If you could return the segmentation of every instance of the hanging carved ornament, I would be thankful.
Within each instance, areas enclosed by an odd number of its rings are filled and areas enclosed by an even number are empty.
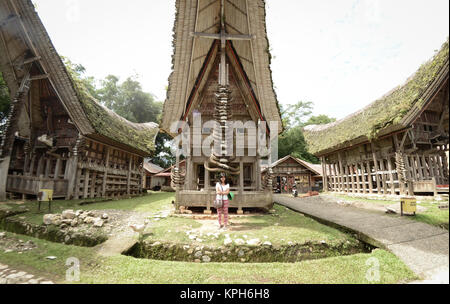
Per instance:
[[[263,189],[268,191],[272,191],[273,187],[273,172],[272,168],[268,168],[267,171],[267,173],[264,180],[263,181],[263,186],[262,184]]]
[[[404,156],[402,152],[396,152],[395,154],[395,158],[396,168],[398,176],[398,179],[400,183],[404,183],[408,182],[407,178],[406,177],[406,168],[404,158]]]
[[[238,165],[234,166],[230,163],[235,160],[235,156],[227,156],[227,150],[232,147],[228,147],[228,140],[227,136],[230,134],[233,135],[233,132],[227,132],[227,122],[232,120],[231,104],[232,100],[231,96],[231,92],[228,88],[228,86],[223,85],[219,85],[216,95],[214,118],[216,122],[216,127],[213,132],[213,138],[215,143],[220,142],[220,150],[218,151],[213,150],[209,159],[204,164],[206,169],[211,172],[221,172],[232,175],[240,175],[240,169]],[[215,153],[219,152],[219,156]]]
[[[175,189],[180,188],[184,186],[185,182],[185,174],[182,174],[182,173],[179,167],[174,166],[171,170],[171,185],[172,189],[177,190]]]

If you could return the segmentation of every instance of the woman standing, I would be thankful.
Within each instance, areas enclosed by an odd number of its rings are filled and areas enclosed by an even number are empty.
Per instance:
[[[217,182],[216,187],[216,199],[221,200],[223,200],[223,203],[222,208],[218,208],[217,210],[220,229],[224,228],[224,230],[226,230],[228,225],[228,208],[229,204],[228,195],[230,192],[230,188],[229,184],[226,183],[226,175],[223,173],[221,173],[220,178],[220,182]],[[222,213],[224,216],[224,225],[222,225]]]

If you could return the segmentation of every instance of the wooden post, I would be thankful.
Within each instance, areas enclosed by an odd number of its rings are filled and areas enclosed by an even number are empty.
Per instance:
[[[376,156],[375,147],[373,143],[371,143],[372,154],[374,163],[374,167],[376,179],[377,190],[377,194],[379,194],[381,193],[381,189],[379,173],[378,166],[378,161]]]
[[[380,168],[383,173],[381,174],[382,182],[383,194],[386,195],[387,193],[387,177],[385,173],[385,170],[384,159],[381,159],[380,162]]]
[[[80,189],[80,182],[82,174],[82,169],[78,168],[76,174],[75,182],[74,187],[75,187],[74,192],[74,199],[79,199],[80,195],[79,193]],[[66,199],[68,199],[67,197]]]
[[[53,179],[55,180],[59,179],[59,175],[61,170],[61,162],[62,162],[61,158],[57,158],[56,161],[55,169]]]
[[[130,154],[129,159],[128,173],[127,178],[127,195],[129,196],[131,193],[131,173],[133,161],[133,158]]]
[[[328,180],[326,168],[325,157],[321,157],[322,166],[323,174],[323,187],[324,192],[328,192]]]
[[[84,180],[83,193],[83,197],[84,199],[88,198],[88,191],[89,185],[90,173],[89,169],[85,169]]]
[[[28,170],[29,175],[31,175],[31,177],[34,173],[34,168],[36,159],[36,155],[33,153],[29,169]]]
[[[339,179],[336,163],[333,163],[334,177],[335,178],[334,183],[334,191],[338,192],[339,190]]]
[[[360,175],[359,171],[359,167],[358,163],[355,163],[355,168],[356,168],[355,172],[356,178],[356,184],[357,188],[356,188],[358,193],[360,193],[361,189]]]
[[[95,170],[92,175],[91,182],[90,194],[90,198],[94,198],[95,197],[97,176],[97,172]]]
[[[431,175],[430,174],[429,168],[425,155],[422,155],[421,157],[423,166],[424,174],[424,178],[425,180],[429,180]]]
[[[78,161],[78,157],[79,156],[75,155],[73,156],[67,160],[66,165],[65,171],[64,178],[68,180],[68,186],[67,190],[66,199],[71,199],[73,195],[75,186]]]
[[[412,176],[414,181],[420,180],[418,178],[417,167],[415,161],[415,157],[412,155],[407,157],[411,166],[412,172]]]
[[[340,191],[343,192],[344,192],[344,187],[345,189],[344,182],[344,172],[342,163],[341,154],[339,151],[338,156],[339,169],[340,175],[340,182],[341,186]]]
[[[369,189],[369,193],[372,194],[373,194],[373,183],[372,172],[370,164],[370,161],[368,161],[366,162],[367,170],[367,177]]]
[[[394,177],[392,172],[393,168],[391,159],[388,155],[387,162],[388,168],[390,181],[391,187],[391,194],[394,195],[396,194],[395,190]]]
[[[102,197],[106,197],[106,193],[107,181],[109,165],[110,152],[110,148],[107,146],[105,146],[106,152],[105,169],[103,176],[102,191]]]
[[[49,177],[51,170],[51,160],[50,158],[46,158],[45,163],[44,177],[47,178]]]
[[[256,177],[255,175],[256,181],[256,190],[259,191],[261,190],[261,169],[260,165],[261,163],[261,159],[259,155],[259,153],[256,158]]]
[[[419,154],[416,154],[416,160],[418,171],[419,176],[419,180],[422,181],[424,180],[423,165],[421,165],[421,160]]]
[[[45,160],[43,156],[41,156],[38,162],[37,173],[36,171],[36,176],[37,176],[41,177],[39,176],[43,175],[44,167],[44,162]]]
[[[363,192],[365,194],[367,193],[366,176],[366,169],[364,163],[362,163],[364,162],[360,163],[361,172],[361,176]]]
[[[237,214],[243,214],[242,204],[244,195],[244,172],[243,159],[244,158],[240,157],[240,161],[239,163],[240,167],[239,182],[239,192],[238,209]]]

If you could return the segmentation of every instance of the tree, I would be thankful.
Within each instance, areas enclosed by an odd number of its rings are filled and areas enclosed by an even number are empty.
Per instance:
[[[337,119],[331,118],[326,115],[310,116],[312,112],[314,105],[312,102],[306,102],[300,101],[294,105],[288,105],[286,108],[282,107],[282,119],[285,126],[285,131],[280,135],[278,153],[280,158],[290,155],[312,163],[319,163],[319,159],[310,153],[309,153],[303,133],[303,128],[308,125],[329,123],[334,121]]]
[[[123,117],[133,122],[141,123],[150,122],[157,122],[162,111],[162,102],[155,101],[155,97],[151,94],[143,91],[140,83],[136,80],[137,76],[129,77],[121,84],[119,82],[119,78],[113,75],[109,75],[105,79],[101,81],[101,87],[97,92],[101,101],[104,105]]]
[[[284,124],[287,129],[303,125],[305,120],[312,112],[314,105],[312,102],[299,101],[297,104],[289,105],[281,107],[281,111],[282,119]]]

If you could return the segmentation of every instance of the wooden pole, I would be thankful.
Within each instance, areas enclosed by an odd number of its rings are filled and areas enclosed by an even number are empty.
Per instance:
[[[57,158],[56,161],[55,169],[53,179],[55,180],[59,179],[59,177],[61,169],[61,158]]]
[[[74,187],[75,187],[74,192],[74,199],[79,199],[80,193],[79,195],[80,187],[80,182],[82,174],[82,169],[78,168],[76,174],[75,182]],[[70,198],[65,198],[68,199]]]
[[[325,157],[322,157],[321,160],[322,164],[323,176],[323,182],[324,192],[328,192],[328,181],[326,169]]]
[[[108,174],[109,163],[110,153],[110,148],[107,146],[105,146],[106,152],[105,169],[103,176],[102,191],[102,197],[106,197],[107,180]]]
[[[371,143],[372,154],[374,163],[374,167],[376,180],[377,190],[377,194],[380,194],[381,192],[380,178],[379,174],[378,165],[378,161],[376,156],[375,147],[373,143]]]
[[[239,192],[238,209],[237,213],[239,214],[243,214],[242,205],[243,200],[244,182],[244,172],[243,159],[244,158],[240,157],[240,161],[239,163],[240,167],[239,182]]]
[[[90,198],[94,198],[95,197],[97,176],[97,172],[95,170],[92,175],[91,182],[90,194]]]
[[[362,182],[363,193],[365,194],[367,193],[366,176],[366,169],[364,163],[362,163],[364,162],[360,163]]]
[[[394,195],[396,194],[395,189],[395,183],[393,174],[392,170],[393,170],[392,162],[390,157],[388,157],[387,160],[388,169],[389,173],[390,182],[391,190],[391,194]]]
[[[367,161],[366,165],[367,167],[367,176],[369,189],[369,193],[372,194],[373,194],[373,183],[372,172],[370,164],[370,161]]]
[[[83,193],[83,197],[84,199],[88,198],[88,191],[89,185],[90,173],[89,169],[85,169],[84,180]]]
[[[340,176],[341,192],[344,192],[345,187],[344,184],[344,172],[342,163],[341,154],[339,151],[338,156],[339,168]]]
[[[380,162],[380,168],[383,173],[381,174],[382,182],[383,193],[384,195],[387,194],[387,177],[385,173],[385,170],[384,159],[381,159]]]

